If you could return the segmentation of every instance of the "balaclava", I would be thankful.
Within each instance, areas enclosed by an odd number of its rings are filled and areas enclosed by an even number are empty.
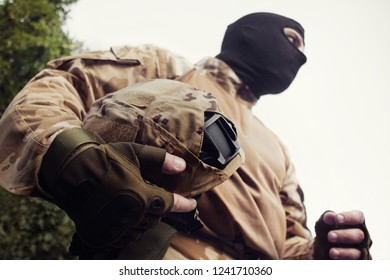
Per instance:
[[[266,94],[274,94],[279,93],[287,89],[294,79],[299,69],[306,61],[306,56],[291,43],[282,30],[286,27],[294,28],[304,39],[304,30],[299,23],[291,19],[278,15],[270,13],[252,13],[241,18],[229,25],[226,32],[222,43],[221,52],[216,57],[228,64],[239,77],[249,88],[257,98]]]

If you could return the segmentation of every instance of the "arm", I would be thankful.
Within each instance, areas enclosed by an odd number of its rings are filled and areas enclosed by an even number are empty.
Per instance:
[[[307,222],[307,217],[304,202],[304,195],[302,190],[299,185],[295,172],[295,168],[291,162],[287,159],[287,170],[280,196],[285,210],[286,216],[287,230],[284,259],[311,259],[312,236],[306,224]]]
[[[44,70],[31,80],[15,98],[3,115],[0,121],[0,144],[2,148],[0,152],[0,184],[8,190],[18,195],[29,195],[36,189],[38,172],[43,156],[56,135],[66,129],[73,127],[80,127],[83,119],[91,104],[98,98],[123,87],[141,80],[159,78],[174,78],[189,66],[183,58],[176,56],[165,50],[148,45],[135,48],[127,46],[118,48],[112,48],[111,51],[90,53],[63,58],[49,63],[49,68]]]

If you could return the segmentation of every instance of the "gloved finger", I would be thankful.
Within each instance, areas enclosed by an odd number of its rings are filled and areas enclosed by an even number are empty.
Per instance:
[[[175,193],[173,194],[174,198],[174,201],[173,206],[171,212],[182,212],[184,213],[189,212],[195,209],[197,205],[197,203],[195,199],[191,198],[187,198]]]
[[[336,222],[335,217],[336,217],[336,213],[332,211],[328,210],[329,211],[324,212],[318,220],[315,225],[315,231],[317,235],[329,232],[330,230],[335,229]]]
[[[357,210],[352,210],[354,211],[349,211],[337,213],[330,211],[324,213],[323,218],[324,222],[329,225],[334,225],[338,224],[343,225],[359,225],[364,223],[365,219],[364,215],[361,211]]]
[[[117,143],[110,143],[109,145],[116,149],[118,151],[127,159],[131,161],[136,161],[139,165],[142,176],[149,181],[153,181],[153,174],[161,173],[162,168],[164,163],[166,152],[164,149],[159,148],[151,146],[134,143],[124,142]],[[137,158],[138,159],[134,159],[134,152]]]
[[[361,229],[357,228],[349,228],[347,229],[343,229],[333,230],[328,233],[328,241],[333,243],[344,244],[361,244],[364,240],[365,236],[363,231]]]
[[[336,225],[337,223],[336,216],[338,215],[335,212],[331,211],[326,211],[322,216],[320,219],[322,221],[327,225]]]
[[[347,225],[360,225],[364,223],[365,222],[365,218],[363,213],[361,211],[357,210],[352,210],[354,211],[349,211],[338,213],[336,215],[336,221],[338,224]]]
[[[346,259],[352,260],[356,260],[361,258],[362,253],[359,249],[353,248],[331,248],[329,251],[329,255],[330,259],[339,260],[348,260]]]

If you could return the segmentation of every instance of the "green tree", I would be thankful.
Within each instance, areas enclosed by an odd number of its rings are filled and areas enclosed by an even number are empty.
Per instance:
[[[52,59],[70,54],[75,46],[80,47],[80,43],[72,41],[62,28],[67,17],[70,5],[78,0],[0,0],[0,116],[10,101],[19,90]],[[0,259],[67,259],[72,258],[69,254],[67,249],[74,231],[74,225],[64,212],[54,205],[37,198],[27,197],[19,197],[7,192],[0,187]]]
[[[18,197],[0,188],[0,259],[38,259],[42,260],[59,259],[72,259],[73,257],[69,254],[68,249],[74,230],[74,225],[66,214],[53,204],[43,201],[42,199],[29,197]]]
[[[9,102],[13,97],[38,71],[42,69],[49,60],[70,54],[73,48],[74,43],[68,35],[63,31],[62,27],[67,17],[70,5],[78,1],[76,0],[5,0],[0,2],[0,101],[0,113],[2,113]]]

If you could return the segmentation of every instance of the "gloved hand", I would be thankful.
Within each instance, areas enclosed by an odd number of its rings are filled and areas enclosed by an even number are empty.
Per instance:
[[[359,211],[350,211],[337,214],[331,211],[326,211],[315,224],[315,229],[316,235],[314,243],[314,259],[352,259],[356,258],[367,260],[372,259],[369,250],[372,244],[372,241],[365,223],[363,214]]]
[[[166,191],[146,181],[141,177],[140,164],[142,168],[143,177],[147,179],[147,175],[156,172],[160,172],[165,156],[165,150],[153,147],[140,145],[132,143],[116,143],[106,144],[97,135],[80,128],[73,128],[64,131],[57,136],[49,148],[43,159],[39,177],[40,188],[46,197],[64,210],[75,223],[78,236],[84,243],[93,248],[119,247],[133,240],[137,240],[148,229],[152,228],[173,206],[173,194]]]

